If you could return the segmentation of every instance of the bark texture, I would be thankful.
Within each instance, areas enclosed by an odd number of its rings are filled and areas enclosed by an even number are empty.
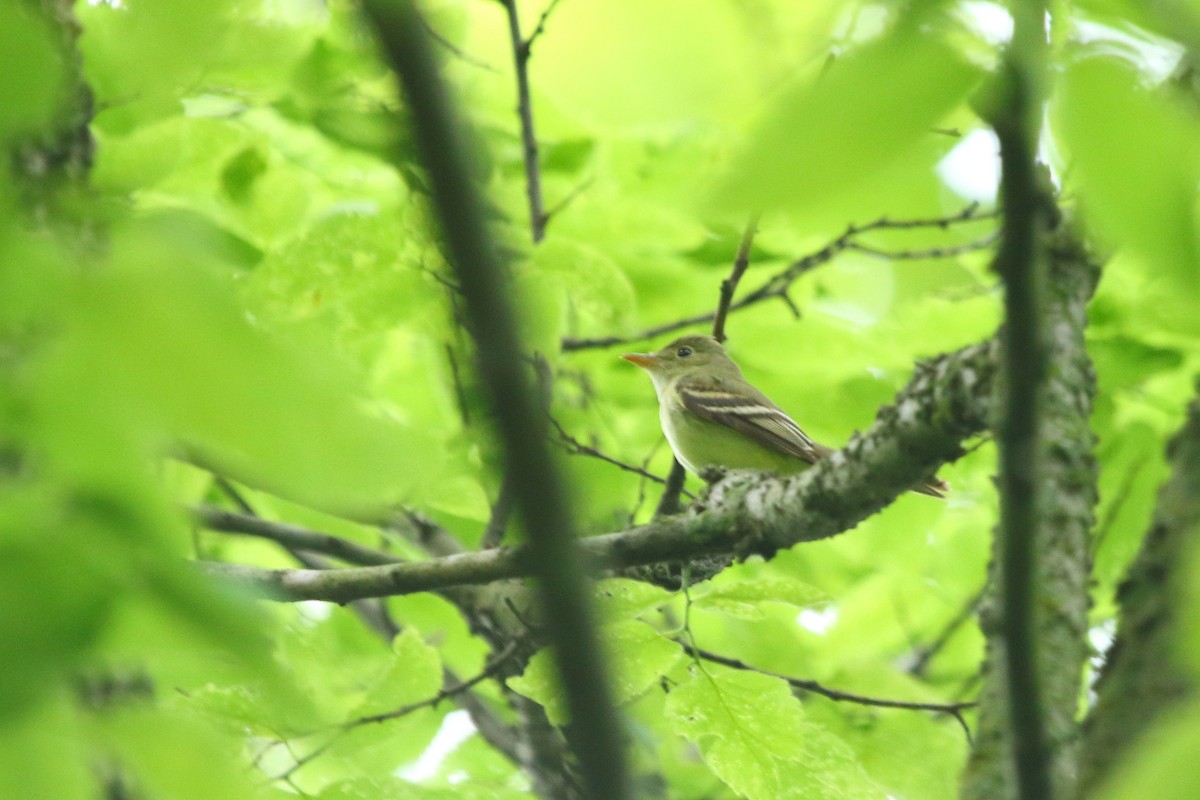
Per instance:
[[[1089,419],[1095,391],[1094,373],[1084,345],[1085,308],[1098,279],[1098,268],[1067,225],[1047,234],[1048,276],[1046,314],[1050,342],[1041,408],[1044,428],[1040,501],[1034,539],[1034,633],[1039,646],[1038,675],[1054,787],[1061,796],[1069,796],[1077,775],[1077,711],[1083,665],[1087,654],[1086,638],[1090,565],[1089,534],[1095,514],[1097,471]],[[1002,585],[998,562],[994,557],[990,573],[990,591],[981,612],[981,624],[987,639],[983,689],[975,743],[964,775],[961,796],[965,800],[1004,800],[1017,797],[1007,711],[1008,704],[1001,625],[995,587]]]

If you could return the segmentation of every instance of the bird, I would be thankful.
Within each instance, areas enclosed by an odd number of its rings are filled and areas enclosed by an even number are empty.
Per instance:
[[[661,426],[677,460],[688,470],[700,476],[709,468],[769,470],[781,474],[800,472],[832,453],[833,449],[813,441],[796,422],[744,377],[741,370],[715,338],[704,335],[684,335],[652,353],[626,353],[620,357],[649,372],[658,398]],[[944,499],[950,484],[934,476],[912,488],[916,492]]]

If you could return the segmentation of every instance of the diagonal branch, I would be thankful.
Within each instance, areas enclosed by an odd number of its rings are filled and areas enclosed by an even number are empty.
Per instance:
[[[922,363],[910,384],[898,394],[893,404],[882,408],[874,424],[845,447],[800,475],[783,478],[736,471],[712,486],[703,511],[663,518],[631,530],[581,539],[575,549],[595,571],[698,557],[715,553],[766,554],[801,542],[827,538],[849,529],[886,506],[915,483],[961,453],[961,442],[988,427],[995,354],[992,340]],[[267,570],[238,565],[205,563],[206,571],[241,581],[282,600],[312,599],[345,602],[362,597],[411,593],[534,575],[533,551],[528,546],[454,555],[425,562],[349,569],[318,573],[304,570]]]
[[[390,554],[332,535],[306,529],[296,525],[268,520],[247,514],[233,512],[211,506],[204,505],[192,508],[192,515],[203,526],[215,531],[244,534],[272,540],[288,548],[325,554],[353,564],[367,566],[399,563],[403,560]]]

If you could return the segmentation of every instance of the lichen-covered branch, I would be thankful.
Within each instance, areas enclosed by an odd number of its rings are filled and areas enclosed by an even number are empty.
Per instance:
[[[853,437],[847,446],[800,475],[782,478],[747,472],[732,473],[712,486],[703,507],[626,531],[581,539],[577,548],[595,571],[692,558],[714,553],[769,554],[800,542],[827,538],[850,529],[878,511],[943,464],[961,454],[962,441],[988,428],[996,347],[989,341],[921,363],[911,383],[881,410],[870,429]],[[528,546],[458,554],[423,562],[330,571],[268,570],[232,564],[205,564],[207,571],[249,584],[281,600],[317,599],[342,603],[364,597],[412,593],[535,575]]]
[[[1195,545],[1195,536],[1200,527],[1200,396],[1190,403],[1186,423],[1167,448],[1172,475],[1160,491],[1154,519],[1140,551],[1118,593],[1120,620],[1116,638],[1096,687],[1097,700],[1085,722],[1077,797],[1087,797],[1118,761],[1161,714],[1195,693],[1196,678],[1177,664],[1178,605],[1183,588],[1181,571]]]

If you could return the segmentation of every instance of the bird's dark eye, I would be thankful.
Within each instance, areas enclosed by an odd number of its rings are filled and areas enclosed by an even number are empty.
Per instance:
[[[681,347],[677,350],[677,356],[682,358],[692,355],[693,351],[690,347],[685,346]]]

